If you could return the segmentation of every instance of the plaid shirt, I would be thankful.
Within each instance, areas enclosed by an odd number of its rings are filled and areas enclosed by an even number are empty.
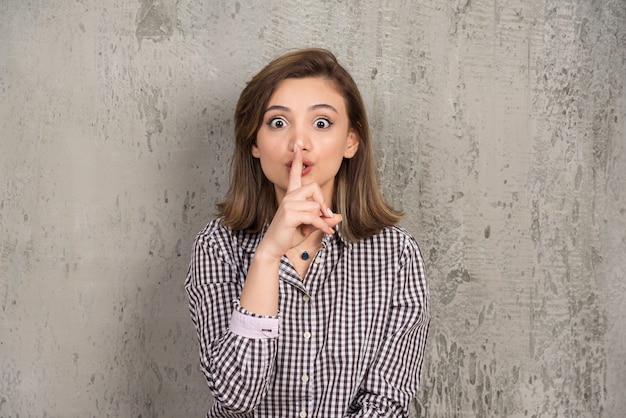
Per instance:
[[[264,232],[255,234],[228,229],[217,220],[210,223],[196,238],[191,262],[185,284],[192,318],[199,338],[201,367],[215,400],[206,417],[322,417],[409,417],[409,402],[417,392],[430,319],[427,288],[422,257],[414,239],[400,227],[388,227],[375,236],[353,243],[345,241],[339,233],[324,236],[322,247],[314,257],[304,280],[300,279],[287,257],[282,258],[279,269],[279,317],[262,317],[246,311],[237,303],[249,265]]]

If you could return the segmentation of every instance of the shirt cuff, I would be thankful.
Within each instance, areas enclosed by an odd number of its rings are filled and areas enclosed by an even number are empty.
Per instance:
[[[279,317],[260,317],[248,312],[237,304],[233,312],[229,326],[230,331],[245,338],[258,339],[262,339],[277,338],[279,334]]]

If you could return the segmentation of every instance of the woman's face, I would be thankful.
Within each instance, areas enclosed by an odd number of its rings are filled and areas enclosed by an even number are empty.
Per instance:
[[[303,154],[303,166],[296,169],[301,170],[302,185],[318,183],[327,202],[332,202],[334,178],[339,169],[343,159],[353,157],[358,149],[359,139],[355,131],[351,129],[343,97],[334,87],[331,82],[322,78],[312,77],[286,79],[279,83],[264,110],[263,122],[258,130],[255,143],[252,148],[252,155],[259,159],[265,176],[274,184],[279,205],[286,193],[292,161],[294,157],[294,145],[298,145]]]

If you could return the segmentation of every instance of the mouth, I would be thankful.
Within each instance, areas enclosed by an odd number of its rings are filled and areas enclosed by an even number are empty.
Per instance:
[[[312,168],[314,164],[311,162],[307,160],[303,160],[301,168],[302,170],[302,175],[304,175],[311,171]],[[291,171],[293,165],[293,161],[289,161],[286,165],[288,171]]]

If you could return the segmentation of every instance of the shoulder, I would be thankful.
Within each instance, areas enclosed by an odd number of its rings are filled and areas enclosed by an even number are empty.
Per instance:
[[[233,230],[227,227],[222,224],[222,218],[218,218],[211,221],[197,234],[196,239],[196,243],[201,244],[204,246],[217,242],[226,240],[230,240],[230,238],[233,234]]]
[[[401,250],[409,248],[419,251],[419,247],[416,241],[409,231],[402,227],[397,225],[392,225],[384,228],[378,233],[362,240],[358,242],[365,245],[374,245],[390,249]]]
[[[411,241],[415,241],[413,237],[408,230],[400,226],[396,225],[391,225],[393,226],[388,226],[382,229],[379,235],[387,236],[393,239],[403,242],[403,243]]]
[[[235,230],[223,224],[223,218],[217,218],[208,223],[197,235],[195,241],[195,246],[196,250],[200,249],[212,255],[217,256],[227,261],[232,261],[233,258],[240,258],[243,252],[253,252],[259,240],[258,238],[259,234],[251,233],[241,230]]]
[[[408,262],[413,262],[422,263],[421,255],[418,243],[410,233],[405,228],[395,225],[384,227],[379,233],[378,233],[351,244],[352,255],[361,258],[366,258],[379,263],[382,262],[402,265]]]

